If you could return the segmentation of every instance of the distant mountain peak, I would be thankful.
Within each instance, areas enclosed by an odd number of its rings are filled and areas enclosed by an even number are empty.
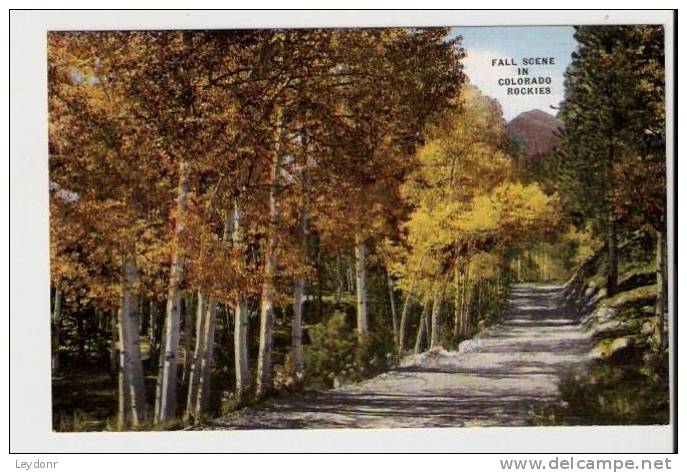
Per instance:
[[[529,111],[523,112],[507,123],[507,128],[511,136],[521,141],[527,150],[530,159],[537,159],[552,149],[556,144],[557,139],[554,133],[563,128],[563,121],[544,111],[538,109],[534,109]]]
[[[528,117],[533,117],[552,118],[556,118],[551,114],[546,112],[540,109],[531,109],[533,110],[526,111],[519,114],[516,118],[525,116]]]

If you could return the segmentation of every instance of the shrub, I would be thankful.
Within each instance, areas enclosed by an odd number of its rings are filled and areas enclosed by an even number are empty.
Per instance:
[[[345,316],[342,312],[336,311],[327,320],[309,327],[308,334],[311,342],[304,347],[305,375],[305,384],[310,387],[325,388],[333,386],[335,378],[341,371],[354,368],[356,353],[356,337],[354,332],[347,326]]]

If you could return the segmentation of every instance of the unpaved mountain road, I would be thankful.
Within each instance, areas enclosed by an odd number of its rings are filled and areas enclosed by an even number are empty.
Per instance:
[[[462,353],[438,351],[407,358],[395,369],[363,382],[327,391],[278,398],[209,422],[204,429],[384,428],[421,427],[495,426],[524,425],[547,404],[558,399],[558,380],[565,371],[585,360],[589,342],[582,329],[559,306],[562,286],[540,285],[516,285],[510,299],[508,312],[502,323],[468,342]]]

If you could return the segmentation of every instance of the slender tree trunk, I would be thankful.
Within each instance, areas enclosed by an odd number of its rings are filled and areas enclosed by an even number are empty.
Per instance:
[[[184,316],[183,349],[183,354],[184,360],[181,381],[182,385],[188,382],[194,355],[193,345],[193,297],[189,293],[189,296],[182,299],[182,304]],[[199,332],[195,331],[197,335]]]
[[[60,368],[59,350],[62,312],[62,301],[61,278],[58,277],[55,287],[54,303],[53,307],[52,318],[52,376],[57,376],[59,372]]]
[[[164,333],[166,333],[166,320],[163,319],[162,324],[162,330],[160,333],[160,345],[158,353],[158,375],[156,381],[155,403],[154,410],[154,422],[158,423],[160,419],[160,415],[162,396],[162,381],[163,377],[162,375],[165,363],[165,352],[162,338]]]
[[[617,225],[615,217],[612,212],[609,213],[608,228],[608,243],[607,280],[607,295],[610,296],[617,294],[618,288],[618,252],[617,229]]]
[[[454,282],[453,289],[454,293],[453,320],[452,335],[455,340],[458,337],[460,328],[460,317],[461,291],[461,287],[460,283],[461,275],[460,267],[457,261],[454,268]]]
[[[149,337],[151,348],[155,346],[157,341],[156,338],[157,333],[156,332],[157,327],[156,310],[154,301],[150,299],[149,304],[149,320],[148,324],[149,332]]]
[[[470,333],[469,326],[469,317],[471,293],[470,280],[470,261],[468,260],[465,265],[465,271],[463,281],[463,290],[461,300],[461,316],[460,331],[461,335],[464,339],[469,337]]]
[[[214,345],[217,307],[218,303],[215,298],[211,298],[207,310],[207,315],[205,319],[205,324],[202,336],[204,340],[204,350],[202,360],[201,358],[200,380],[194,414],[196,419],[201,419],[207,410],[210,397],[211,379],[214,351]]]
[[[112,378],[118,373],[119,359],[119,342],[118,338],[119,328],[119,324],[118,320],[119,318],[117,310],[111,310],[111,316],[110,328],[111,332],[110,349],[110,371]]]
[[[471,283],[468,274],[465,281],[465,300],[463,317],[462,324],[462,330],[464,338],[469,338],[471,334],[471,305],[474,291]]]
[[[428,308],[425,314],[423,319],[424,337],[426,341],[426,349],[425,351],[429,350],[431,341],[430,323],[431,313],[431,298],[428,302]]]
[[[418,272],[414,274],[412,282],[405,299],[401,315],[399,331],[399,339],[398,352],[399,356],[402,356],[405,346],[407,320],[412,297],[419,277],[419,273],[422,269],[425,257],[424,254],[420,261]]]
[[[471,337],[472,327],[472,304],[474,297],[474,286],[470,285],[467,292],[465,310],[464,318],[465,336],[467,338]]]
[[[237,404],[241,405],[246,401],[250,390],[251,382],[248,355],[248,341],[247,337],[248,325],[248,310],[247,299],[245,295],[240,292],[234,311],[234,348],[235,370],[235,391]],[[233,243],[240,257],[244,259],[243,236],[243,231],[241,225],[241,216],[238,202],[236,201],[233,216]]]
[[[276,294],[277,251],[278,241],[279,205],[281,186],[280,179],[282,163],[282,156],[280,143],[281,139],[280,116],[277,121],[276,138],[277,142],[272,161],[271,177],[269,223],[267,242],[265,253],[264,278],[261,301],[260,332],[260,339],[257,370],[256,398],[260,399],[265,397],[272,387],[272,376],[271,357],[273,341],[274,313],[274,301]]]
[[[390,275],[387,270],[387,284],[389,296],[391,313],[392,321],[392,328],[395,348],[397,352],[399,348],[399,339],[398,326],[396,306],[394,290],[394,283]]]
[[[149,321],[148,326],[149,342],[150,346],[149,353],[149,364],[151,364],[157,360],[159,356],[159,347],[158,328],[157,311],[157,307],[154,300],[149,300]]]
[[[349,259],[347,266],[346,274],[347,282],[347,288],[349,293],[352,293],[354,289],[354,284],[353,280],[354,280],[352,265]]]
[[[196,369],[199,373],[197,386],[194,393],[189,393],[188,414],[193,415],[196,420],[201,419],[206,412],[209,404],[212,372],[214,357],[214,349],[217,313],[218,301],[216,297],[211,297],[204,312],[203,322],[198,325],[196,339],[203,346],[198,349],[199,354],[196,358]],[[223,235],[222,239],[225,245],[229,245],[232,240],[232,235],[235,224],[234,211],[227,211],[225,214],[225,221]]]
[[[322,253],[321,243],[319,237],[315,238],[316,244],[316,248],[317,250],[315,264],[317,287],[316,298],[317,296],[317,314],[319,319],[324,319],[323,288],[323,282]]]
[[[668,339],[665,328],[665,319],[668,308],[668,291],[667,268],[667,242],[666,233],[661,231],[657,232],[656,257],[657,296],[656,305],[656,310],[658,334],[658,341],[660,349],[665,349],[668,344]]]
[[[305,276],[301,273],[295,278],[294,287],[293,317],[292,332],[292,347],[293,377],[295,385],[299,387],[302,385],[304,373],[304,364],[302,340],[303,325],[303,299],[305,287]],[[309,186],[307,173],[304,171],[301,173],[302,185],[301,212],[298,231],[303,267],[306,263],[307,253],[307,232],[308,222],[309,200],[308,196]]]
[[[246,297],[240,294],[234,313],[234,325],[235,371],[236,381],[235,385],[236,399],[239,405],[245,403],[250,390],[251,382],[247,342],[248,320],[248,307]]]
[[[441,338],[440,317],[443,293],[442,283],[437,282],[433,299],[432,313],[431,318],[431,337],[430,348],[434,348],[440,346],[441,342]]]
[[[355,241],[356,277],[357,313],[357,334],[359,339],[365,338],[368,333],[367,295],[366,268],[366,245],[362,237],[358,234]]]
[[[342,295],[343,283],[341,272],[340,256],[338,252],[336,255],[336,285],[335,302],[337,306],[341,306],[341,299]]]
[[[464,316],[467,299],[467,278],[464,278],[461,291],[460,311],[459,318],[459,333],[461,338],[465,338],[465,316]]]
[[[119,336],[118,335],[119,345],[118,392],[118,430],[122,431],[131,429],[131,401],[130,397],[131,393],[130,388],[129,375],[127,366],[126,353],[124,349],[124,326],[122,309],[117,310],[118,318],[117,324]]]
[[[405,300],[401,314],[401,318],[399,326],[398,343],[398,356],[401,357],[405,349],[405,344],[407,321],[408,315],[411,303],[411,298],[412,292],[409,292],[406,296]]]
[[[205,326],[207,314],[207,302],[204,294],[200,288],[197,293],[196,337],[195,346],[192,358],[187,396],[186,415],[186,419],[194,416],[201,375],[201,361],[203,357],[205,349],[205,340],[203,333]]]
[[[476,307],[477,317],[477,323],[479,324],[482,313],[483,288],[484,284],[483,281],[481,281],[477,283],[476,291],[477,289],[477,303]]]
[[[143,372],[140,347],[138,303],[134,292],[136,283],[138,278],[136,265],[132,256],[126,256],[124,260],[124,279],[122,287],[122,307],[120,313],[120,364],[123,374],[122,387],[129,392],[128,398],[131,415],[131,426],[136,427],[146,418],[146,407]],[[126,393],[122,393],[123,397],[126,401]],[[125,419],[126,415],[122,413],[121,418]],[[124,408],[128,407],[125,402]]]
[[[425,298],[423,305],[421,314],[418,326],[418,330],[415,343],[414,350],[414,354],[419,354],[422,347],[422,343],[423,335],[426,331],[427,324],[426,323],[426,319],[428,315],[429,305],[430,298]]]
[[[303,306],[305,283],[305,278],[302,276],[297,276],[294,285],[293,313],[292,336],[292,363],[293,361],[292,371],[294,382],[297,386],[302,385],[304,368],[302,337]]]
[[[179,164],[179,178],[176,211],[176,224],[174,240],[174,251],[172,260],[165,318],[164,351],[164,365],[159,375],[161,379],[161,387],[159,417],[155,422],[162,422],[176,418],[177,402],[178,358],[179,346],[181,288],[184,270],[184,258],[180,251],[181,235],[185,228],[188,188],[188,164],[186,160],[182,159]]]

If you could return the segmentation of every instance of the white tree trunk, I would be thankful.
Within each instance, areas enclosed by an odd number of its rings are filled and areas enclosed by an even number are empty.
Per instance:
[[[123,345],[124,335],[123,331],[124,327],[122,309],[117,310],[117,321],[119,346],[118,389],[118,430],[122,431],[131,429],[131,405],[129,375],[127,366],[126,355]]]
[[[214,352],[214,344],[216,321],[216,316],[218,301],[212,297],[208,305],[204,329],[202,334],[204,347],[205,347],[202,359],[201,358],[200,380],[194,414],[196,419],[201,419],[203,415],[207,410],[210,398],[211,376]]]
[[[414,349],[414,354],[418,354],[421,352],[423,336],[426,332],[427,325],[426,321],[428,314],[430,298],[426,298],[422,307],[421,315],[419,320],[418,329]]]
[[[164,361],[163,368],[160,374],[161,378],[161,386],[159,416],[155,422],[162,422],[176,418],[179,340],[180,318],[181,288],[184,270],[184,258],[180,250],[181,240],[180,236],[185,227],[188,192],[188,163],[183,158],[179,164],[179,178],[176,212],[176,224],[174,240],[174,252],[172,260],[165,318],[164,351]]]
[[[303,309],[305,282],[305,276],[297,276],[294,285],[293,321],[292,328],[292,355],[294,383],[298,386],[302,385],[304,373],[304,362],[302,340],[302,329]]]
[[[401,315],[398,338],[398,357],[402,356],[405,349],[406,328],[407,324],[407,318],[411,303],[411,299],[413,292],[414,288],[414,284],[415,283],[411,284],[411,288],[406,296]]]
[[[306,280],[304,275],[300,274],[295,278],[294,287],[293,319],[292,330],[292,347],[293,375],[295,384],[298,386],[302,385],[304,373],[304,364],[302,340],[303,300]],[[302,191],[301,212],[298,233],[298,237],[300,241],[300,246],[304,267],[306,262],[307,246],[307,235],[309,203],[308,196],[308,176],[304,170],[301,175],[302,179]]]
[[[119,414],[125,428],[129,418],[133,427],[137,426],[146,418],[146,407],[143,371],[140,348],[139,321],[137,298],[134,293],[136,283],[138,278],[136,265],[133,257],[127,255],[124,259],[122,293],[122,303],[119,322],[120,328],[120,387],[125,391],[119,394],[123,401],[121,405],[124,410]],[[126,411],[131,412],[127,417]]]
[[[387,283],[390,302],[390,306],[392,319],[392,327],[394,342],[394,347],[398,352],[399,346],[399,339],[398,326],[394,288],[394,284],[393,280],[387,270]]]
[[[271,357],[273,341],[274,313],[274,302],[276,295],[276,275],[278,266],[277,255],[279,217],[280,219],[279,203],[281,188],[281,182],[282,152],[281,148],[282,132],[282,110],[278,109],[276,118],[275,141],[270,172],[271,176],[271,183],[269,197],[269,223],[267,233],[267,245],[265,251],[264,276],[261,299],[260,328],[260,336],[257,369],[256,398],[260,399],[265,397],[272,387],[272,376]]]
[[[248,311],[247,300],[244,294],[239,294],[234,313],[234,348],[235,370],[235,388],[236,400],[239,405],[243,404],[247,399],[251,384],[247,344],[248,316]],[[238,253],[244,259],[243,236],[243,231],[241,225],[241,217],[239,204],[235,203],[233,218],[233,232],[232,237],[234,246],[239,250]]]
[[[247,342],[248,320],[248,309],[246,297],[241,294],[235,308],[234,319],[234,339],[236,388],[235,386],[236,399],[238,404],[242,404],[246,401],[251,385],[251,380],[248,355]]]
[[[366,272],[366,246],[364,241],[360,235],[356,235],[355,255],[356,263],[356,284],[357,306],[357,334],[359,339],[365,338],[368,333],[367,295]]]
[[[198,343],[202,344],[197,361],[199,375],[198,384],[193,400],[189,402],[189,415],[192,414],[197,419],[201,419],[207,410],[210,397],[211,380],[214,352],[214,344],[216,325],[216,318],[218,303],[217,297],[211,297],[205,311],[206,313],[197,331],[197,337]],[[235,222],[234,211],[226,212],[223,236],[223,241],[227,246],[231,242],[233,230],[235,226]]]
[[[410,305],[420,272],[422,269],[426,254],[423,254],[422,258],[421,258],[417,272],[414,274],[413,279],[404,303],[401,315],[399,334],[398,355],[402,356],[405,346],[407,319]]]
[[[207,316],[207,308],[206,299],[201,289],[197,290],[196,338],[190,371],[187,398],[186,413],[186,417],[189,418],[195,415],[197,396],[199,389],[201,374],[201,364],[205,349],[203,332],[205,328],[205,320]]]
[[[260,331],[260,339],[258,359],[256,395],[258,399],[263,398],[272,388],[271,356],[273,341],[274,311],[274,301],[276,294],[275,280],[277,269],[277,254],[278,236],[280,179],[282,160],[280,146],[277,145],[272,162],[271,177],[272,181],[270,191],[269,226],[265,254],[264,279],[261,300]],[[278,143],[281,135],[279,128],[276,135]]]
[[[160,346],[157,354],[158,362],[158,375],[156,381],[155,403],[154,408],[154,422],[159,422],[162,393],[162,373],[164,369],[165,356],[164,343],[164,335],[166,332],[165,325],[166,327],[166,320],[162,320],[162,329],[160,333]]]
[[[188,381],[187,400],[185,418],[199,420],[205,412],[208,403],[214,347],[214,336],[216,324],[216,314],[218,303],[216,296],[208,298],[200,287],[197,292],[197,307],[195,347],[190,365],[190,371]],[[234,226],[234,219],[233,212],[229,212],[225,217],[225,222],[223,240],[227,246],[231,240],[232,230]],[[185,360],[185,368],[188,361]],[[191,333],[188,329],[186,334]],[[191,326],[187,325],[187,329]]]

